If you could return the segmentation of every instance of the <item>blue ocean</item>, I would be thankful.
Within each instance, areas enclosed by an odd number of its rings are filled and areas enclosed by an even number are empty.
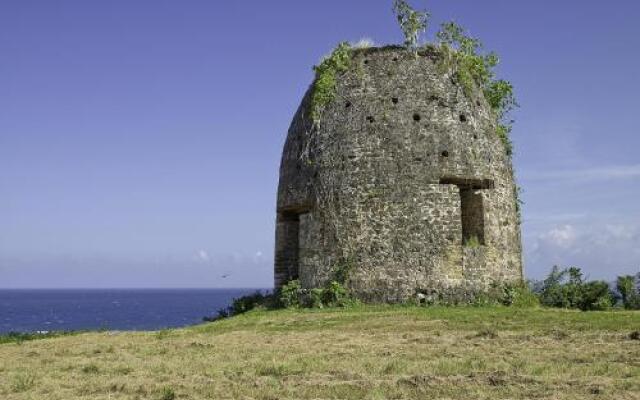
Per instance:
[[[218,310],[229,305],[234,298],[255,292],[255,289],[79,289],[75,290],[0,290],[0,333],[17,332],[91,330],[103,329],[112,330],[154,330],[173,327],[180,327],[200,323],[203,317],[215,315]]]

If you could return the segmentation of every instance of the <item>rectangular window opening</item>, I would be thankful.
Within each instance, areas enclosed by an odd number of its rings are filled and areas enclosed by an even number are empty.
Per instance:
[[[310,211],[305,208],[291,209],[279,211],[278,220],[279,234],[276,255],[276,266],[277,282],[276,286],[280,286],[286,283],[299,278],[300,260],[300,217]]]
[[[299,273],[299,236],[300,214],[292,211],[283,211],[280,220],[283,225],[284,233],[284,246],[281,248],[280,261],[282,268],[286,274],[286,282],[298,279]]]
[[[463,244],[469,246],[485,245],[484,213],[483,198],[481,192],[472,188],[460,188],[461,208],[462,232],[462,236]]]

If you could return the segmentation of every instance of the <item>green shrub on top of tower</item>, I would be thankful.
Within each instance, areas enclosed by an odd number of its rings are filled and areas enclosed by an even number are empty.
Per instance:
[[[331,54],[323,59],[320,64],[314,67],[315,75],[315,79],[312,87],[310,112],[314,124],[319,125],[321,114],[327,104],[334,100],[336,95],[337,77],[339,74],[348,70],[351,63],[351,45],[347,42],[341,42],[332,52]]]
[[[496,111],[498,118],[501,119],[505,118],[507,113],[513,110],[518,105],[513,92],[513,85],[508,81],[500,79],[501,80],[492,80],[485,86],[484,91],[485,97],[494,111]]]
[[[442,61],[447,69],[454,69],[456,77],[468,96],[472,96],[477,86],[485,91],[492,85],[495,75],[493,69],[499,64],[499,59],[496,53],[492,52],[485,54],[482,53],[483,44],[477,39],[467,35],[464,28],[453,22],[442,23],[440,31],[436,35],[439,41],[442,52]],[[502,105],[501,99],[495,99],[489,102],[492,107]]]
[[[478,51],[482,48],[482,43],[476,38],[471,37],[467,35],[464,28],[452,21],[441,24],[441,30],[435,34],[440,42],[456,49],[460,52],[466,55],[477,55]],[[489,61],[496,61],[495,54],[491,53],[489,53],[493,56],[488,58]]]
[[[454,22],[448,22],[441,25],[441,29],[436,35],[440,43],[441,55],[440,67],[444,70],[454,70],[455,76],[467,97],[473,97],[477,89],[481,90],[496,116],[498,122],[496,134],[503,142],[507,155],[511,155],[513,151],[511,141],[509,137],[513,121],[507,118],[509,112],[518,106],[514,93],[513,85],[508,81],[496,78],[494,69],[499,64],[499,58],[495,52],[482,53],[483,46],[480,40],[469,36],[463,28]]]
[[[415,52],[417,53],[418,44],[421,33],[422,34],[426,31],[430,15],[427,11],[418,11],[411,7],[406,0],[394,0],[393,5],[393,11],[399,24],[405,38],[404,44]]]

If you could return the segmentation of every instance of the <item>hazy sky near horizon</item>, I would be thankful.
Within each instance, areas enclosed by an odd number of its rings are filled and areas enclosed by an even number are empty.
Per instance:
[[[42,287],[271,287],[276,191],[280,154],[290,120],[313,76],[311,67],[339,41],[370,38],[377,44],[400,43],[402,38],[391,11],[391,0],[257,1],[52,1],[8,0],[0,2],[0,288]],[[488,0],[416,0],[411,3],[432,12],[431,41],[440,22],[455,19],[502,57],[500,75],[514,83],[521,108],[514,113],[515,169],[524,191],[523,234],[527,277],[540,278],[553,264],[581,266],[590,277],[612,279],[616,274],[640,272],[640,133],[638,128],[640,81],[640,3],[630,0],[609,1],[577,0],[523,2]]]

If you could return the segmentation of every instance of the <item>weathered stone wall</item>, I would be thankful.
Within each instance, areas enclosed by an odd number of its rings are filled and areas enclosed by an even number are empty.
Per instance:
[[[521,245],[511,161],[496,133],[495,119],[481,93],[468,98],[452,76],[438,68],[438,53],[431,51],[417,56],[395,47],[354,51],[351,69],[338,78],[337,97],[324,111],[319,126],[314,127],[309,116],[309,93],[304,99],[292,122],[283,151],[278,192],[275,273],[276,288],[298,276],[303,287],[310,288],[324,285],[340,262],[352,265],[348,284],[357,296],[367,301],[403,301],[419,292],[441,292],[457,287],[483,289],[493,282],[513,282],[522,279]],[[465,246],[464,232],[476,233],[481,245],[476,247]]]

